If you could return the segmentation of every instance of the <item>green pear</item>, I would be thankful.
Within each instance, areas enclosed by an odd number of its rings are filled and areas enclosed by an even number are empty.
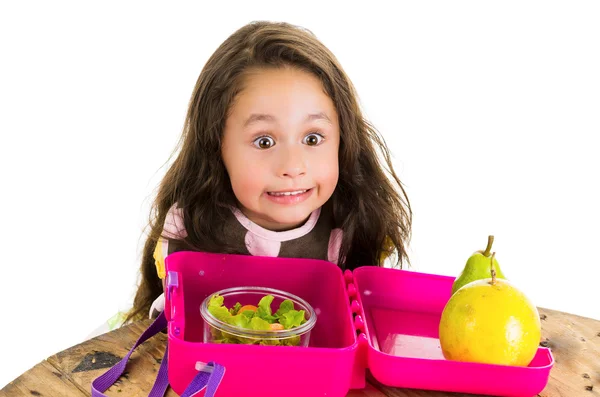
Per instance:
[[[461,287],[473,281],[488,278],[490,278],[490,274],[491,270],[494,270],[496,278],[506,279],[501,270],[497,261],[494,256],[491,256],[491,250],[494,238],[491,234],[488,238],[488,243],[485,251],[477,251],[469,257],[463,270],[455,280],[452,287],[452,295]]]

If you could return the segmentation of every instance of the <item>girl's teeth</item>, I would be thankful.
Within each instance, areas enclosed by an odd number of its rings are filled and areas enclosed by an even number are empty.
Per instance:
[[[301,194],[306,192],[308,190],[299,190],[301,191],[285,192],[271,192],[268,194],[275,196],[287,196]]]

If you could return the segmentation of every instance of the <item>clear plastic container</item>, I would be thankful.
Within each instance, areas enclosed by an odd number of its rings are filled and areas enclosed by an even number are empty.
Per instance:
[[[310,333],[316,323],[316,314],[312,307],[303,299],[295,295],[279,290],[270,288],[246,286],[224,289],[209,295],[201,304],[200,312],[204,322],[203,343],[231,343],[253,345],[280,346],[293,346],[308,347],[310,338]],[[272,311],[274,314],[285,299],[293,302],[295,310],[304,310],[305,322],[299,326],[289,329],[267,331],[246,329],[228,324],[214,317],[208,310],[208,304],[211,298],[216,293],[224,298],[223,304],[229,309],[239,302],[242,306],[247,305],[257,306],[259,301],[266,295],[271,295],[275,298],[271,304]]]

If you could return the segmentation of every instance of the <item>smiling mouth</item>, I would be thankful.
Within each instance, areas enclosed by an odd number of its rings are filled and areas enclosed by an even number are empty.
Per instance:
[[[303,189],[301,190],[290,191],[284,192],[267,192],[268,195],[273,196],[293,196],[305,193],[312,189]]]

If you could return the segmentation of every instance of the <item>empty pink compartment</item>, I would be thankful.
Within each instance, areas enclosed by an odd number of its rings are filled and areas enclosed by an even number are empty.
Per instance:
[[[402,270],[363,267],[354,271],[352,289],[356,291],[357,303],[363,318],[364,328],[369,344],[367,365],[375,378],[382,383],[393,387],[424,389],[504,396],[529,397],[537,395],[547,384],[550,371],[554,361],[549,349],[540,347],[529,367],[519,367],[459,362],[444,359],[440,346],[438,328],[443,309],[450,297],[454,278]]]
[[[359,347],[353,326],[346,286],[340,269],[332,263],[318,260],[260,257],[240,255],[230,255],[195,252],[178,252],[167,256],[166,267],[170,279],[165,308],[169,323],[168,331],[169,349],[169,381],[175,392],[181,394],[197,373],[195,366],[197,361],[205,362],[215,361],[225,366],[226,372],[216,396],[345,396],[351,386],[364,386],[364,378],[357,374],[355,364],[355,353]],[[199,309],[202,302],[208,295],[220,290],[240,286],[252,286],[274,288],[296,295],[308,302],[316,312],[317,321],[311,332],[308,347],[288,346],[269,346],[203,343],[204,324]]]

